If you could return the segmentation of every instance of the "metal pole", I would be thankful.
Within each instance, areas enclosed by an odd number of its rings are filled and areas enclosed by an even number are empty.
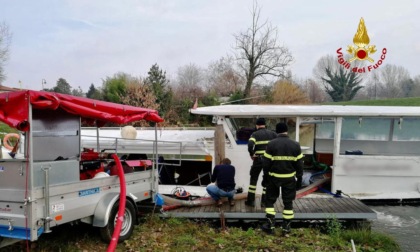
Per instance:
[[[50,227],[50,223],[52,220],[52,218],[50,216],[50,212],[49,185],[49,170],[51,169],[50,165],[49,167],[45,167],[41,169],[44,171],[45,179],[45,188],[44,192],[45,204],[45,221],[44,226],[45,224],[45,228],[44,232],[46,233],[50,233],[51,231]]]
[[[300,140],[300,128],[301,118],[299,117],[296,118],[295,134],[296,134],[295,138],[296,142],[299,142]]]
[[[158,160],[158,155],[157,138],[157,124],[156,122],[154,126],[155,130],[155,139],[153,147],[154,151],[154,162],[152,168],[152,201],[155,202],[155,194],[159,191],[157,190],[156,189],[156,184],[155,171],[157,170]]]
[[[46,84],[46,80],[44,79],[42,79],[42,90],[44,90],[45,89],[44,84]]]
[[[331,184],[332,188],[330,188],[334,191],[337,190],[338,186],[335,181],[335,176],[337,169],[339,156],[340,154],[341,132],[342,128],[342,122],[343,118],[341,117],[336,117],[335,120],[335,125],[333,154],[333,164],[335,169],[332,169],[332,180]]]
[[[97,151],[99,154],[100,150],[99,135],[99,127],[97,126],[97,122],[95,123],[96,125],[96,131],[97,137],[96,135],[97,145]]]

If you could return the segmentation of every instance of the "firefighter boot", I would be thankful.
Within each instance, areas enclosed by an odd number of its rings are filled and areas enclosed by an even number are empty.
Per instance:
[[[266,201],[265,203],[266,199],[266,194],[262,194],[261,199],[261,208],[265,208],[266,206]]]
[[[255,207],[255,193],[252,193],[248,192],[247,200],[245,201],[245,205],[253,207]]]
[[[281,227],[283,234],[287,234],[291,232],[291,220],[283,220],[282,226]]]
[[[275,216],[271,215],[267,215],[267,222],[262,225],[261,227],[262,231],[266,232],[268,234],[272,234],[274,233],[275,223]]]

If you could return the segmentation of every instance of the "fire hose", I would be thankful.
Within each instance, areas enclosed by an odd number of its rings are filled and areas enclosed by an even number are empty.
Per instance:
[[[111,241],[107,249],[107,252],[114,252],[120,235],[122,224],[124,217],[125,208],[126,202],[126,189],[125,178],[123,168],[121,163],[117,155],[116,154],[112,154],[112,156],[114,160],[118,170],[118,174],[120,185],[120,197],[119,208],[118,212],[117,219]]]

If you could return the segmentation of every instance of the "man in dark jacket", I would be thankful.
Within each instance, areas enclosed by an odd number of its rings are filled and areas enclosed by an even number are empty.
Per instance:
[[[234,202],[233,198],[235,193],[235,179],[234,181],[235,173],[235,167],[231,165],[231,161],[227,158],[224,158],[220,165],[215,166],[211,179],[212,182],[217,184],[212,184],[208,185],[206,189],[208,193],[216,202],[217,206],[221,206],[223,204],[220,197],[227,197],[229,202],[231,206],[234,206]]]
[[[276,126],[276,132],[278,133],[278,137],[269,142],[264,157],[264,168],[268,170],[268,174],[266,206],[265,210],[267,219],[267,223],[263,225],[262,229],[268,233],[273,233],[275,221],[275,211],[274,204],[279,196],[280,188],[284,207],[282,215],[283,217],[282,231],[286,233],[290,232],[290,227],[291,221],[294,217],[293,206],[293,201],[296,196],[296,190],[301,187],[303,171],[303,157],[299,143],[290,139],[287,134],[288,128],[285,123],[278,123]]]
[[[269,141],[273,139],[277,136],[274,132],[265,128],[265,118],[258,118],[256,122],[256,126],[257,130],[253,132],[248,142],[248,151],[250,155],[251,159],[253,159],[253,163],[250,170],[250,182],[248,190],[248,195],[245,204],[254,207],[255,205],[255,195],[257,187],[257,182],[262,169],[263,169],[262,160],[266,147]],[[266,187],[267,173],[264,169],[263,174],[262,185],[262,189],[261,207],[265,207]]]

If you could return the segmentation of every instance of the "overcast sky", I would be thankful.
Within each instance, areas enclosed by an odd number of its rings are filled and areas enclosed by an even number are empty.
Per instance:
[[[42,89],[42,79],[46,80],[48,88],[52,88],[59,78],[65,78],[73,88],[81,87],[86,92],[92,83],[97,87],[102,86],[102,79],[121,71],[137,76],[145,76],[152,65],[156,62],[172,78],[176,78],[176,72],[179,67],[192,63],[204,68],[211,62],[232,53],[235,40],[233,34],[245,30],[251,23],[252,0],[150,0],[146,1],[134,0],[110,1],[99,0],[37,1],[22,1],[0,0],[0,22],[6,22],[13,34],[10,58],[5,67],[7,78],[3,85],[13,87],[19,87],[31,89],[38,90]],[[300,78],[312,77],[312,71],[318,59],[327,54],[336,55],[335,51],[341,47],[345,48],[351,44],[361,17],[363,17],[370,37],[370,43],[376,45],[378,52],[372,56],[377,61],[380,56],[380,50],[385,47],[388,52],[384,63],[393,64],[407,68],[412,76],[420,75],[420,1],[413,0],[361,1],[343,1],[329,0],[303,1],[262,0],[258,3],[262,7],[261,16],[263,20],[267,19],[278,28],[280,41],[290,49],[295,59],[290,68],[294,76]]]

